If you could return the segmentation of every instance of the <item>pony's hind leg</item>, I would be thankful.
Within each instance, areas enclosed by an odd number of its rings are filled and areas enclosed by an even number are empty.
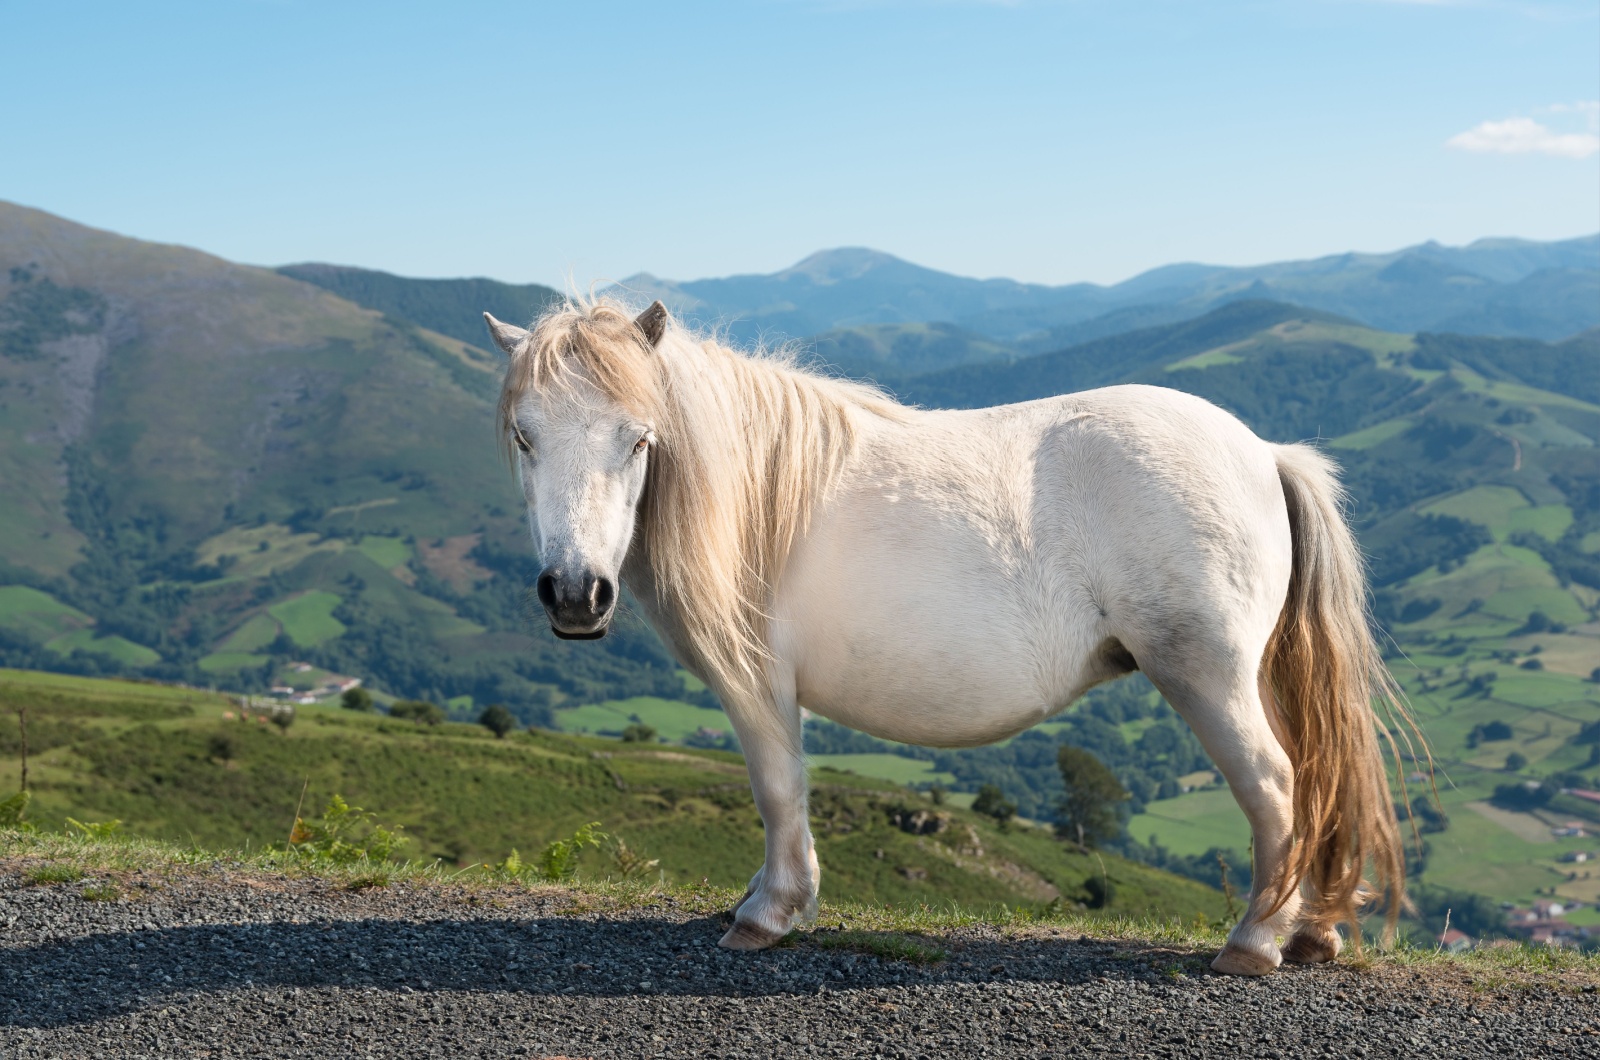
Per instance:
[[[1293,772],[1290,759],[1274,733],[1257,690],[1255,664],[1230,666],[1220,672],[1204,665],[1182,668],[1183,679],[1168,676],[1178,669],[1169,658],[1159,672],[1148,675],[1193,730],[1230,787],[1251,828],[1253,846],[1252,895],[1248,908],[1230,933],[1226,946],[1213,962],[1212,969],[1226,974],[1263,975],[1274,971],[1283,958],[1276,939],[1296,922],[1300,901],[1297,888],[1279,905],[1276,882],[1280,880],[1291,848],[1293,821]]]
[[[761,950],[779,941],[796,925],[815,916],[820,873],[808,819],[808,771],[804,756],[799,710],[791,696],[783,697],[769,715],[754,717],[736,709],[729,712],[742,747],[756,805],[765,829],[766,861],[752,879],[744,899],[734,909],[735,922],[719,942],[722,947],[739,950]]]

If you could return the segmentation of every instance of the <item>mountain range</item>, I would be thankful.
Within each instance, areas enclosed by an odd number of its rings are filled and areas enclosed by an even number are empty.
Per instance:
[[[874,250],[849,248],[821,251],[778,273],[678,282],[639,273],[618,285],[641,299],[660,298],[682,317],[724,325],[739,339],[801,339],[851,327],[942,322],[1025,352],[1038,352],[1141,327],[1193,318],[1225,302],[1242,299],[1276,300],[1341,314],[1378,328],[1404,332],[1433,331],[1559,339],[1600,324],[1600,235],[1547,243],[1510,239],[1483,239],[1461,248],[1428,243],[1385,254],[1349,254],[1244,268],[1181,263],[1158,268],[1113,285],[1078,284],[1049,286],[998,279],[970,279],[928,269]]]

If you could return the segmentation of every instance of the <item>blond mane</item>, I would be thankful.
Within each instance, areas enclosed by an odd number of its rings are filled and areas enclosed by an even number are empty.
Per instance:
[[[795,366],[788,357],[764,351],[747,354],[672,322],[654,349],[635,323],[634,311],[615,300],[570,299],[544,313],[512,356],[498,405],[503,439],[512,437],[515,410],[525,395],[584,381],[653,427],[656,436],[634,547],[653,573],[655,602],[675,628],[667,633],[729,706],[760,724],[772,712],[750,709],[771,699],[767,621],[773,593],[794,541],[856,447],[859,428],[866,417],[904,418],[908,410],[872,387],[823,377]]]

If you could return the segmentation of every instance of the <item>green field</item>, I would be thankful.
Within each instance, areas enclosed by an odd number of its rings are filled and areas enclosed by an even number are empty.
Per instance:
[[[249,653],[258,651],[270,645],[282,633],[282,628],[274,618],[267,614],[258,614],[248,619],[222,642],[219,651],[226,653]]]
[[[628,726],[637,722],[653,727],[661,739],[677,742],[703,728],[728,733],[732,733],[732,724],[721,711],[702,708],[686,703],[653,697],[636,697],[624,700],[617,700],[558,710],[554,713],[560,731],[597,735],[618,735]]]
[[[93,624],[93,619],[82,612],[58,601],[48,594],[28,586],[0,586],[0,626],[42,640],[63,635]]]
[[[813,768],[829,768],[862,776],[878,778],[900,784],[911,785],[934,782],[947,784],[955,780],[951,774],[937,772],[932,763],[891,754],[868,754],[826,754],[808,756]]]
[[[381,567],[388,569],[400,566],[408,562],[412,554],[412,548],[398,537],[367,535],[361,539],[357,546],[361,552]]]
[[[738,756],[531,730],[498,740],[480,726],[450,723],[434,728],[326,707],[302,707],[289,730],[231,717],[229,700],[203,691],[0,670],[0,790],[17,783],[16,728],[4,722],[18,705],[28,707],[34,796],[30,817],[44,827],[60,828],[68,814],[80,820],[121,820],[129,833],[219,848],[258,848],[283,841],[304,785],[308,810],[337,792],[406,830],[408,855],[462,866],[503,859],[514,847],[526,854],[595,820],[643,855],[659,859],[667,881],[741,887],[760,864],[764,839]],[[910,835],[892,824],[891,814],[910,805],[936,809],[925,798],[895,785],[823,767],[813,771],[812,811],[826,898],[912,906],[959,904],[1037,908],[1057,897],[1076,902],[1100,863],[1038,829],[999,831],[989,819],[947,805],[948,828],[935,835]],[[1117,891],[1111,912],[1218,918],[1226,907],[1221,895],[1201,885],[1108,855],[1103,860]],[[594,871],[604,871],[604,854],[591,852]]]
[[[45,643],[45,647],[64,655],[80,650],[104,655],[128,666],[141,667],[159,662],[161,657],[154,651],[117,635],[97,636],[92,629],[82,629],[53,638]]]
[[[271,606],[268,613],[282,624],[283,630],[298,646],[310,647],[341,636],[347,627],[333,617],[332,612],[341,602],[341,597],[330,592],[310,591],[284,602]]]

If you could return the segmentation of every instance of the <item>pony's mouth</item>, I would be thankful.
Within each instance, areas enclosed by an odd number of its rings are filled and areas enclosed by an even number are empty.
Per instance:
[[[552,624],[551,631],[558,638],[564,640],[573,640],[588,641],[597,640],[605,637],[609,629],[609,622],[592,631],[575,633],[563,631]]]

